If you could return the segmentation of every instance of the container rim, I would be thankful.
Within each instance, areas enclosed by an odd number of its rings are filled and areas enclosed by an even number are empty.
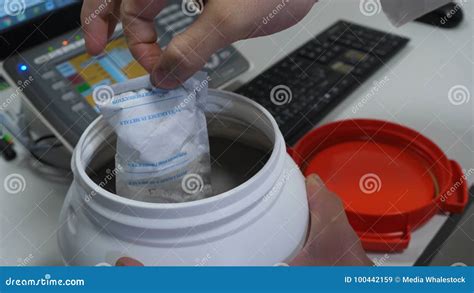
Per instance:
[[[249,105],[262,113],[271,125],[274,135],[273,147],[271,155],[265,164],[253,177],[241,184],[225,192],[203,199],[188,202],[176,203],[157,203],[140,201],[126,198],[110,192],[96,184],[85,171],[82,151],[88,147],[84,145],[86,143],[86,139],[92,132],[101,130],[107,127],[102,115],[101,115],[89,125],[81,137],[74,152],[72,160],[72,170],[78,173],[75,179],[79,178],[89,189],[99,193],[108,200],[133,208],[146,209],[161,209],[172,210],[194,208],[212,204],[225,199],[236,193],[253,185],[262,177],[271,170],[273,164],[277,162],[277,157],[282,151],[286,152],[285,143],[283,137],[280,132],[278,125],[269,111],[259,104],[248,98],[232,92],[213,89],[208,89],[209,96],[215,96],[225,98],[231,98]]]

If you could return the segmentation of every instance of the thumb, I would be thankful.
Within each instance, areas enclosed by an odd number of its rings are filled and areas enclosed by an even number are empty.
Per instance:
[[[205,9],[203,14],[185,31],[173,38],[160,57],[151,75],[151,80],[154,85],[160,88],[169,89],[175,88],[184,82],[203,67],[215,52],[233,42],[227,38],[225,31],[221,28],[217,29],[218,24],[212,15],[211,11]]]
[[[311,214],[311,225],[308,240],[310,242],[320,234],[321,230],[328,226],[337,224],[346,227],[351,230],[344,209],[344,205],[340,197],[329,190],[326,186],[321,178],[315,174],[313,174],[307,177],[307,184],[306,186],[310,212]]]

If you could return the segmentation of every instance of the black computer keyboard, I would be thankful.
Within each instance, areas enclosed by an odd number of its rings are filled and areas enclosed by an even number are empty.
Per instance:
[[[237,90],[237,92],[254,100],[268,109],[275,118],[288,144],[292,145],[306,133],[339,103],[367,79],[389,59],[403,48],[410,40],[402,37],[343,21],[339,21],[331,27],[290,54],[250,82]]]

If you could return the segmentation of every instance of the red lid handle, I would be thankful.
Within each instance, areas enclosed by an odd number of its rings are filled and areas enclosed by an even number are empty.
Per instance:
[[[462,213],[468,202],[468,187],[467,176],[463,172],[460,165],[454,161],[450,161],[451,165],[452,172],[452,176],[451,183],[447,190],[440,196],[441,207],[444,212],[455,213]]]
[[[368,251],[381,252],[397,252],[402,251],[407,248],[410,241],[411,237],[409,229],[403,232],[382,234],[383,233],[363,233],[363,235],[359,235],[360,237],[363,248]]]

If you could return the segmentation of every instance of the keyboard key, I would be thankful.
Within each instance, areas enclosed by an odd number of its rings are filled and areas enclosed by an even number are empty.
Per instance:
[[[84,103],[83,102],[79,102],[81,103],[78,103],[74,105],[71,107],[72,111],[77,112],[79,112],[85,109],[86,107]]]
[[[61,96],[62,100],[67,101],[73,100],[76,96],[77,95],[73,92],[72,91],[68,92],[64,94]]]

